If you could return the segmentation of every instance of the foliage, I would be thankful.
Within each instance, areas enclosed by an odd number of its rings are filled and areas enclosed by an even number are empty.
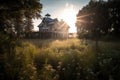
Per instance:
[[[86,80],[107,80],[112,79],[114,80],[119,79],[119,73],[120,69],[119,65],[120,61],[120,54],[119,56],[120,47],[118,42],[100,42],[99,49],[100,50],[96,52],[94,42],[92,41],[87,41],[87,44],[82,41],[83,40],[74,39],[71,39],[67,40],[54,40],[56,41],[50,40],[51,41],[47,40],[38,40],[39,42],[36,46],[32,45],[35,43],[35,40],[31,41],[31,43],[29,43],[24,40],[24,42],[18,46],[15,47],[12,52],[15,52],[12,54],[7,54],[3,56],[4,60],[4,65],[3,70],[1,66],[0,67],[4,72],[4,75],[1,75],[1,80],[9,80],[7,79],[14,80],[43,80],[41,79],[48,80],[81,80],[79,79]],[[42,48],[38,46],[42,44]],[[0,58],[1,60],[3,59],[1,58]],[[31,40],[26,40],[29,41]]]
[[[25,34],[31,31],[33,27],[32,23],[32,19],[36,18],[40,18],[41,17],[40,13],[41,11],[42,5],[39,0],[0,0],[0,80],[17,80],[21,79],[28,80],[36,80],[36,72],[34,75],[35,69],[32,68],[34,68],[33,59],[31,55],[35,52],[32,52],[30,49],[26,48],[27,51],[23,51],[25,50],[23,47],[23,46],[26,47],[26,45],[23,45],[21,41],[20,40]],[[17,52],[16,49],[16,47],[18,51],[20,48],[20,52]],[[27,59],[31,61],[33,61],[32,62],[27,61]],[[33,78],[28,78],[31,76]],[[18,46],[20,47],[18,50]],[[24,69],[25,73],[23,71]],[[29,73],[31,74],[26,74]],[[24,78],[23,76],[24,74]]]
[[[10,0],[12,1],[4,0],[0,0],[0,13],[1,11],[0,16],[0,31],[2,31],[8,34],[9,34],[13,35],[10,37],[14,37],[16,34],[18,38],[19,37],[23,36],[23,33],[30,31],[31,31],[32,27],[33,29],[32,23],[32,19],[35,18],[39,18],[40,16],[40,14],[42,6],[39,0]]]
[[[1,70],[2,67],[1,66],[0,71],[2,71],[1,76],[2,75],[0,78],[2,80],[36,80],[37,78],[36,68],[34,64],[34,56],[36,52],[37,54],[35,46],[31,45],[27,43],[24,43],[20,45],[18,46],[17,46],[11,50],[9,51],[12,53],[8,54],[1,55],[3,56],[3,60],[2,61],[4,62],[1,62],[3,67],[3,69]]]
[[[49,45],[46,46],[46,44],[39,48],[39,54],[36,54],[35,58],[35,62],[37,70],[39,75],[39,79],[43,79],[52,80],[56,79],[59,80],[81,80],[79,79],[88,80],[106,80],[113,79],[113,80],[118,78],[119,80],[119,72],[116,72],[117,68],[119,71],[119,53],[120,49],[118,43],[108,42],[100,42],[99,48],[99,52],[96,52],[94,42],[90,41],[89,41],[87,45],[83,43],[82,44],[82,40],[72,39],[68,40],[64,40],[60,41],[58,40],[50,42],[46,42],[49,40],[44,41],[44,43],[48,43]]]
[[[78,12],[77,16],[78,18],[77,17],[77,22],[76,24],[78,32],[79,38],[85,37],[84,38],[100,39],[100,38],[105,36],[107,35],[112,36],[119,37],[120,30],[118,26],[120,25],[119,20],[120,15],[119,10],[119,6],[120,2],[115,0],[106,1],[98,0],[100,1],[94,0],[96,1],[92,0],[88,3],[89,4],[85,6]]]

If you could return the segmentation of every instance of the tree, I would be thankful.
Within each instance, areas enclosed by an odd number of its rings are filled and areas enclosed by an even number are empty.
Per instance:
[[[99,39],[96,37],[98,37],[102,34],[106,33],[107,31],[107,29],[104,29],[108,27],[104,27],[107,25],[107,18],[108,20],[107,16],[108,18],[107,13],[108,15],[107,9],[105,5],[105,2],[101,1],[96,2],[98,1],[93,1],[91,0],[88,5],[82,8],[82,10],[80,10],[77,16],[78,17],[79,17],[77,21],[78,21],[77,23],[77,25],[78,29],[82,29],[82,30],[87,32],[85,33],[95,39]],[[79,22],[81,19],[83,21]],[[79,30],[78,33],[80,32]],[[80,27],[79,25],[80,23]]]
[[[16,40],[16,38],[18,38],[22,37],[25,32],[30,32],[33,27],[32,23],[32,19],[35,18],[39,18],[41,17],[40,13],[42,8],[42,5],[39,0],[10,0],[12,1],[4,0],[0,0],[0,35],[4,35],[4,36],[0,36],[0,37],[2,41],[0,41],[1,47],[2,48],[2,44],[4,47],[5,45],[6,44],[6,47],[8,46],[7,42],[4,41],[9,41],[8,42],[9,44],[10,42],[9,43],[10,39],[12,41]],[[9,40],[5,40],[5,37],[4,37],[6,34],[6,39],[7,39]],[[5,50],[3,49],[1,49],[1,50]],[[13,38],[14,40],[12,40]]]
[[[96,42],[104,37],[108,36],[113,38],[113,37],[117,37],[115,38],[119,39],[120,33],[120,19],[119,21],[120,17],[120,2],[117,0],[109,0],[108,2],[100,1],[102,0],[96,1],[91,0],[88,5],[87,5],[81,9],[78,13],[77,18],[78,16],[76,26],[77,26],[78,34],[81,37],[82,34],[83,38],[87,36],[88,39],[90,35],[90,38],[95,40]],[[98,75],[96,75],[97,80],[108,80],[112,79],[115,80],[119,78],[119,71],[118,73],[119,66],[118,68],[119,64],[117,59],[119,58],[115,57],[113,60],[112,56],[116,54],[112,54],[115,52],[110,53],[113,55],[108,57],[111,58],[111,61],[106,64],[102,65],[102,66],[100,65],[101,61],[105,60],[106,56],[107,55],[102,55],[105,53],[100,51],[103,51],[101,50],[94,49],[96,50],[96,60],[93,70],[94,73]],[[113,63],[115,66],[112,66]],[[108,66],[110,67],[108,70]],[[97,48],[96,46],[95,48]],[[116,68],[114,67],[116,66]]]
[[[87,38],[89,36],[93,39],[99,39],[108,35],[109,37],[112,36],[116,37],[117,39],[120,35],[119,36],[120,30],[119,24],[120,25],[119,21],[120,13],[119,8],[120,10],[119,4],[120,6],[120,2],[116,0],[111,0],[107,2],[105,2],[101,0],[97,1],[91,0],[88,5],[87,5],[80,10],[77,16],[78,17],[77,24],[76,23],[77,27],[79,36],[81,36],[83,32],[84,35],[85,33],[85,37],[87,34]]]
[[[16,32],[17,37],[22,35],[21,34],[21,33],[26,30],[29,29],[29,27],[30,27],[34,27],[32,25],[32,19],[35,18],[40,18],[41,16],[40,14],[42,6],[39,0],[10,0],[12,1],[4,0],[0,0],[0,24],[1,28],[0,31],[4,32],[8,34],[10,34],[14,32],[14,35]],[[24,24],[25,20],[26,21],[30,24],[28,25],[29,24]],[[27,29],[24,27],[28,27],[28,28]],[[32,30],[27,30],[30,31]],[[30,28],[31,29],[33,28]]]
[[[120,24],[120,21],[119,23],[120,19],[120,10],[119,12],[120,8],[120,2],[117,0],[112,0],[108,1],[108,7],[109,15],[110,23],[109,23],[111,27],[111,32],[113,36],[119,37],[120,35],[119,36],[120,32],[120,26],[119,28]]]
[[[16,80],[18,76],[16,74],[11,76],[10,75],[12,74],[7,74],[7,70],[12,70],[16,71],[17,70],[14,70],[15,63],[17,55],[16,57],[15,47],[17,46],[20,46],[21,45],[21,41],[20,43],[19,40],[23,35],[26,32],[30,32],[33,26],[32,23],[32,19],[36,18],[40,18],[41,17],[40,13],[42,8],[42,5],[39,0],[0,0],[0,80],[8,80],[8,79],[12,80]],[[5,77],[9,75],[11,77]],[[18,64],[20,64],[21,63],[16,63]],[[15,72],[15,73],[19,74],[16,72]]]

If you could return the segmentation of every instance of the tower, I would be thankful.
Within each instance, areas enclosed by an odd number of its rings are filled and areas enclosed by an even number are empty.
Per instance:
[[[50,18],[51,15],[47,13],[45,16],[46,18]]]

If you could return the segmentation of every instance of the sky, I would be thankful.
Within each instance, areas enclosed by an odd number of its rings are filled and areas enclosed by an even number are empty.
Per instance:
[[[41,16],[42,14],[42,17],[46,16],[44,15],[48,13],[51,15],[51,18],[58,18],[58,20],[61,20],[63,18],[67,21],[69,18],[66,19],[66,18],[60,16],[63,16],[61,15],[65,16],[70,15],[70,16],[73,14],[69,14],[65,11],[70,11],[68,12],[73,11],[74,12],[74,16],[76,16],[76,15],[81,8],[87,4],[88,4],[89,0],[40,0],[40,2],[41,2],[43,6]],[[34,24],[35,28],[33,29],[38,30],[37,26],[40,24],[41,20],[34,20]],[[76,25],[70,25],[70,30],[68,31],[72,32],[76,32],[76,30],[74,29],[76,29],[75,26]],[[69,21],[68,21],[69,23],[71,22]]]

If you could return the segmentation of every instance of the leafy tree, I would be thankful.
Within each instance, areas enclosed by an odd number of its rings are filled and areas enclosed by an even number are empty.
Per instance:
[[[108,7],[109,15],[110,23],[109,23],[111,27],[111,32],[113,36],[119,37],[120,35],[119,36],[120,32],[120,26],[119,28],[120,24],[120,21],[119,23],[120,17],[120,10],[119,12],[120,8],[120,2],[117,0],[112,0],[108,1],[108,5],[107,3]]]
[[[87,5],[80,10],[77,16],[77,24],[76,22],[79,37],[81,38],[82,35],[82,38],[90,38],[96,40],[96,42],[103,37],[109,36],[110,37],[116,37],[118,39],[120,35],[120,26],[119,28],[120,22],[119,23],[120,15],[120,11],[119,13],[120,6],[120,2],[117,0],[109,0],[106,2],[105,2],[101,0],[97,1],[91,0],[88,5]],[[109,57],[106,57],[108,56],[103,53],[105,52],[100,52],[103,50],[99,50],[99,52],[97,51],[95,55],[96,55],[96,59],[94,65],[93,69],[92,67],[93,73],[94,73],[97,80],[107,80],[111,79],[112,80],[119,79],[119,72],[115,71],[118,70],[119,70],[119,61],[117,56],[115,56],[117,54],[117,50],[114,54],[114,50],[110,55],[110,52],[107,53],[109,53]],[[108,51],[113,49],[112,48],[108,50]],[[113,45],[108,45],[111,46]],[[106,50],[108,49],[107,47]],[[115,57],[113,58],[114,55]],[[112,65],[114,64],[115,66]],[[103,46],[102,47],[103,49]],[[119,54],[119,51],[118,52]]]
[[[25,32],[25,28],[27,31],[32,31],[28,29],[30,28],[29,27],[33,27],[32,24],[32,19],[35,18],[39,18],[40,16],[40,14],[42,6],[39,1],[40,0],[14,0],[10,1],[6,0],[0,0],[0,24],[1,28],[0,31],[3,31],[9,34],[13,33],[20,37],[22,35],[20,35],[24,30]],[[29,24],[24,24],[25,20],[26,21],[30,24],[28,25]],[[24,27],[26,27],[29,26],[27,29]]]
[[[87,37],[87,38],[90,37],[93,39],[97,40],[101,38],[99,37],[103,37],[106,36],[106,35],[119,37],[120,28],[119,26],[120,22],[119,24],[119,18],[120,14],[119,9],[120,2],[116,0],[111,0],[107,2],[100,0],[99,1],[91,0],[88,5],[87,5],[80,10],[77,16],[78,18],[76,25],[77,25],[78,33],[79,37],[81,37],[81,35],[84,37],[88,36]]]
[[[39,0],[10,0],[12,1],[4,0],[0,0],[0,33],[1,37],[0,35],[1,41],[0,39],[1,48],[0,46],[1,50],[8,49],[10,49],[6,47],[8,47],[8,44],[10,44],[10,48],[12,46],[10,41],[15,41],[16,39],[14,38],[19,38],[23,36],[22,34],[26,32],[30,32],[33,27],[32,23],[32,19],[35,18],[40,18],[40,14],[42,6]],[[3,47],[4,45],[4,49]],[[2,51],[1,52],[2,54]]]
[[[6,71],[12,70],[14,69],[13,73],[18,73],[19,70],[17,70],[16,62],[14,61],[16,61],[16,57],[18,56],[16,56],[15,47],[17,46],[21,46],[21,42],[19,42],[19,40],[22,36],[23,38],[24,33],[29,32],[30,32],[33,27],[32,23],[32,19],[36,18],[40,18],[41,17],[40,13],[42,8],[42,5],[39,0],[0,0],[0,80],[6,80],[4,79],[8,80],[8,79],[12,80],[16,80],[18,76],[16,74],[14,75],[10,75],[12,74]],[[19,62],[18,65],[21,65]]]
[[[106,10],[107,10],[106,5],[105,7],[105,2],[101,1],[98,2],[96,1],[91,0],[88,5],[82,8],[82,10],[80,10],[77,16],[78,16],[78,20],[77,24],[76,24],[78,27],[78,31],[79,29],[78,33],[81,31],[79,30],[83,30],[83,33],[85,33],[90,36],[95,39],[99,39],[97,37],[101,36],[100,35],[105,33],[106,32],[108,31],[105,29],[107,27],[103,27],[107,25],[106,22],[107,24],[107,18],[108,20],[107,15],[108,14]],[[82,21],[79,22],[79,20],[80,20]]]

